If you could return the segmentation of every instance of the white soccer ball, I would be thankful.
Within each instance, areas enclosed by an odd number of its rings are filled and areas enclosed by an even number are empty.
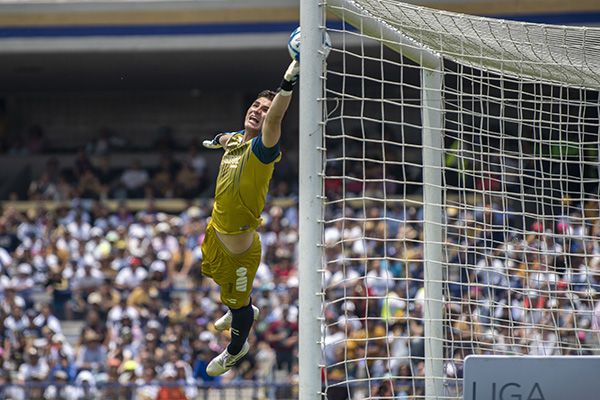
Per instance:
[[[288,51],[292,59],[299,61],[300,59],[301,30],[299,26],[291,34],[287,44]],[[323,45],[322,50],[325,58],[327,57],[331,49],[331,40],[327,32],[324,32],[325,36]]]

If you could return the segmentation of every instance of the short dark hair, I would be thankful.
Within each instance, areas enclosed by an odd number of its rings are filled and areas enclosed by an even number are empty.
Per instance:
[[[273,100],[277,92],[270,90],[266,89],[268,90],[262,90],[261,93],[260,91],[256,97],[257,99],[260,98],[266,98],[270,100]]]

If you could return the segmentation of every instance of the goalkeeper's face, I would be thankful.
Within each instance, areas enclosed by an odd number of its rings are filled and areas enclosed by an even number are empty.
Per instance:
[[[256,134],[261,130],[264,120],[272,102],[271,100],[265,97],[258,97],[252,104],[247,111],[245,118],[244,127],[246,131],[250,131]]]

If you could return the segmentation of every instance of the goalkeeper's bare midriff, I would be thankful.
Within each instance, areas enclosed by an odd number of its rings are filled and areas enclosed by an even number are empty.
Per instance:
[[[255,231],[249,231],[238,234],[232,235],[221,233],[215,230],[216,235],[226,248],[230,252],[234,254],[239,254],[243,253],[250,248],[252,244],[254,239]]]

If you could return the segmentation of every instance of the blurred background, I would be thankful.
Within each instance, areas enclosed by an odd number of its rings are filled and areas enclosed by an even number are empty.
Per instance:
[[[237,130],[248,103],[260,89],[276,87],[288,59],[285,45],[288,34],[298,25],[298,2],[293,0],[213,1],[53,1],[1,0],[0,6],[0,200],[48,199],[63,200],[88,190],[87,197],[106,198],[140,197],[177,198],[209,194],[216,166],[215,155],[198,150],[199,138],[209,137],[220,130]],[[455,11],[535,22],[594,24],[600,22],[600,5],[592,0],[575,2],[541,1],[412,1],[419,4]],[[149,172],[151,183],[156,172],[166,165],[176,174],[194,156],[207,162],[195,161],[194,172],[200,176],[198,184],[174,182],[166,187],[138,190],[124,190],[117,178],[137,163]],[[298,112],[291,112],[286,119],[284,142],[290,172],[296,173]],[[47,178],[62,183],[60,192],[51,193],[43,187]],[[294,179],[284,181],[280,194],[288,195],[295,190]],[[94,176],[101,182],[93,188],[79,187],[82,174],[94,187]],[[86,174],[87,164],[95,170]]]
[[[262,227],[264,261],[256,279],[254,301],[262,309],[250,355],[236,371],[213,380],[203,372],[207,362],[229,342],[225,334],[218,334],[210,324],[224,312],[213,284],[199,276],[200,246],[210,206],[220,153],[203,149],[199,143],[219,132],[241,129],[246,108],[261,89],[276,88],[289,61],[285,42],[299,20],[298,0],[208,0],[186,1],[64,0],[58,1],[0,0],[0,261],[0,356],[4,365],[0,372],[1,399],[46,398],[177,399],[209,395],[215,383],[243,382],[231,389],[230,395],[245,398],[294,398],[297,373],[297,206],[298,117],[297,99],[285,120],[282,147],[285,156],[276,169]],[[440,9],[526,21],[586,25],[600,25],[600,3],[594,0],[572,2],[550,1],[411,1]],[[411,179],[419,180],[417,166]],[[403,194],[420,190],[418,184]]]

